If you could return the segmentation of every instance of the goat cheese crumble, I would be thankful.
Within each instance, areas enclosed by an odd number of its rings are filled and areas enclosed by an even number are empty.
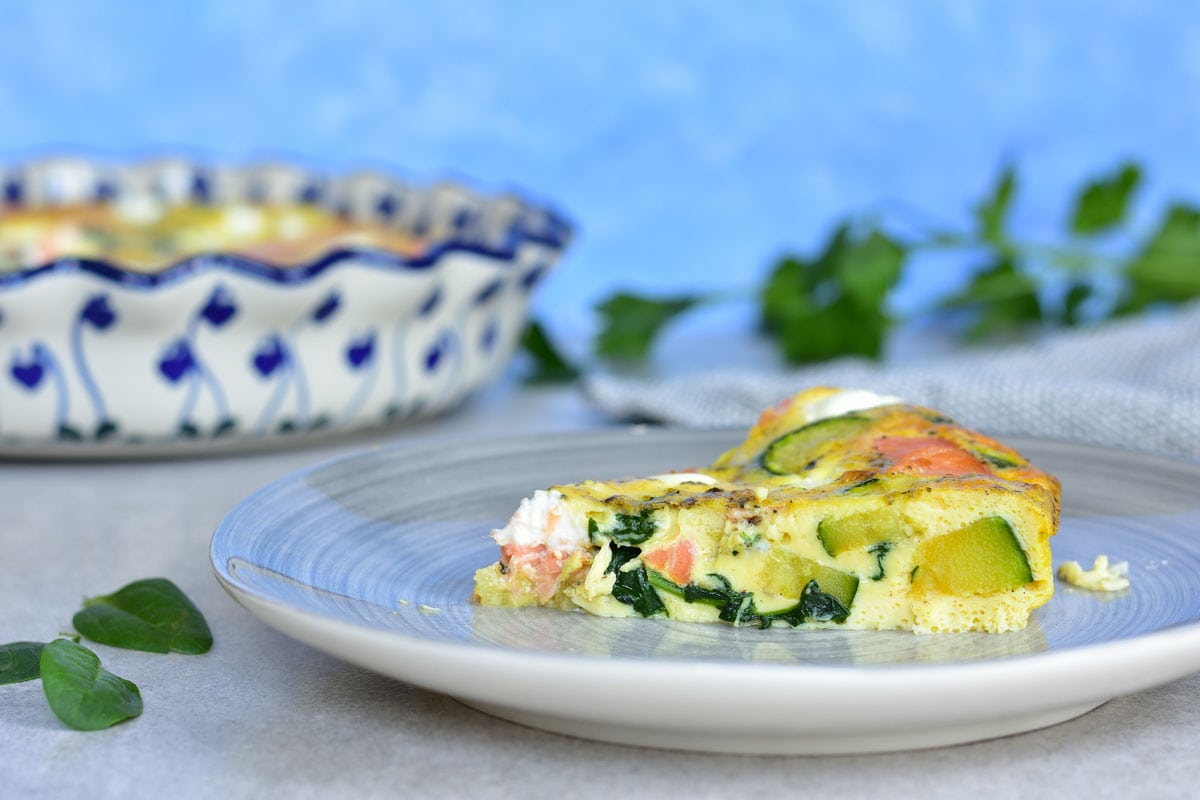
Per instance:
[[[1102,554],[1097,556],[1091,569],[1086,571],[1077,561],[1064,561],[1057,570],[1058,577],[1073,586],[1095,591],[1115,592],[1129,588],[1128,563],[1123,561],[1110,565],[1108,557]]]
[[[586,518],[573,512],[564,501],[561,493],[555,490],[536,490],[531,497],[524,498],[506,525],[491,532],[492,539],[500,546],[535,547],[545,544],[555,555],[566,555],[585,548],[588,538]]]

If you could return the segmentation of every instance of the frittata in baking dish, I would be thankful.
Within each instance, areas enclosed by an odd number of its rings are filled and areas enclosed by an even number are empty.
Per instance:
[[[805,391],[765,411],[743,442],[703,469],[616,481],[596,480],[535,491],[492,536],[501,549],[499,561],[475,573],[475,600],[486,606],[546,606],[607,616],[638,616],[768,627],[775,623],[811,628],[906,629],[922,633],[1019,630],[1054,591],[1049,540],[1057,530],[1061,492],[1057,480],[1011,449],[932,410],[871,393],[819,387]]]
[[[0,207],[0,272],[35,267],[59,259],[105,259],[131,270],[150,273],[167,268],[182,259],[204,253],[233,253],[281,266],[297,265],[342,248],[376,248],[404,255],[417,255],[425,245],[388,226],[348,220],[316,206],[298,203],[168,204],[147,195],[134,195],[113,201],[50,207]]]

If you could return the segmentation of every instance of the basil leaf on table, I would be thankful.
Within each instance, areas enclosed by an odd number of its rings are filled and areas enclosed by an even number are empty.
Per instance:
[[[40,670],[40,658],[44,643],[22,641],[0,645],[0,685],[22,682],[38,678]]]
[[[40,671],[44,693],[51,708],[57,717],[69,727],[79,730],[100,730],[139,715],[142,711],[142,699],[136,685],[103,669],[98,656],[90,650],[67,639],[58,639],[44,646],[40,658]]]
[[[177,652],[187,654],[207,653],[213,642],[212,634],[202,614],[176,585],[164,578],[152,578],[134,582],[109,595],[90,598],[73,618],[73,626],[88,639],[112,646],[158,653]]]

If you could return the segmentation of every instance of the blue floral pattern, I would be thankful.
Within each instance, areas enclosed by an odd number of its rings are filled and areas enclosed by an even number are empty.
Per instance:
[[[135,271],[106,261],[67,259],[0,274],[0,353],[8,352],[7,372],[0,374],[0,444],[60,441],[134,443],[314,430],[327,425],[346,428],[443,409],[494,373],[515,344],[511,329],[532,290],[570,239],[570,227],[554,213],[505,198],[494,206],[466,197],[461,187],[419,189],[398,183],[357,182],[250,168],[217,174],[207,167],[169,162],[161,174],[68,160],[38,164],[36,169],[0,169],[0,199],[12,205],[113,201],[150,184],[171,202],[215,202],[217,198],[286,198],[342,212],[349,218],[382,221],[418,238],[437,236],[422,253],[411,255],[351,248],[332,251],[300,266],[282,267],[222,252],[189,258],[160,271]],[[279,320],[272,315],[336,268],[338,285],[314,295]],[[44,295],[58,299],[43,327],[27,303]],[[373,292],[397,292],[393,315]],[[94,177],[81,181],[79,169]]]
[[[193,415],[202,390],[207,389],[216,408],[217,421],[212,431],[213,436],[223,435],[235,429],[238,423],[230,413],[226,397],[219,381],[197,354],[195,340],[201,324],[215,330],[226,326],[237,315],[237,306],[231,292],[219,283],[201,307],[191,318],[183,335],[168,344],[158,362],[158,372],[171,384],[180,384],[186,380],[186,387],[178,418],[177,428],[180,435],[191,438],[199,436],[202,432]]]
[[[360,375],[360,382],[354,395],[342,412],[341,417],[343,421],[352,419],[359,414],[374,386],[377,376],[376,342],[377,338],[374,330],[351,339],[345,349],[345,362],[351,373]]]
[[[71,347],[76,370],[91,403],[95,417],[94,438],[104,439],[117,432],[118,424],[109,417],[105,401],[98,387],[89,365],[84,345],[84,330],[90,328],[100,333],[110,330],[117,322],[117,315],[111,306],[109,294],[97,294],[89,298],[79,313],[71,332]]]
[[[253,357],[253,367],[262,378],[276,380],[276,388],[259,416],[257,430],[262,434],[269,432],[273,425],[276,432],[285,433],[307,429],[311,430],[323,427],[329,423],[328,417],[320,415],[310,420],[309,387],[303,363],[293,356],[295,335],[306,325],[320,326],[328,322],[341,308],[341,297],[337,291],[330,291],[306,314],[284,333],[271,334],[263,341]],[[295,403],[295,417],[280,417],[284,402],[291,393]]]

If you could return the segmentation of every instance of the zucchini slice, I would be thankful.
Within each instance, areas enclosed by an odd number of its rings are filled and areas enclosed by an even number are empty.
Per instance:
[[[983,518],[965,527],[929,540],[920,545],[915,560],[917,564],[912,580],[914,590],[952,595],[970,595],[985,596],[1015,589],[1033,582],[1032,571],[1020,543],[1008,522],[1001,517],[993,516]]]
[[[831,445],[853,437],[864,429],[870,423],[867,418],[852,413],[839,416],[821,419],[780,436],[769,444],[762,456],[762,466],[769,472],[779,475],[799,474],[812,470],[823,455],[831,449]]]

